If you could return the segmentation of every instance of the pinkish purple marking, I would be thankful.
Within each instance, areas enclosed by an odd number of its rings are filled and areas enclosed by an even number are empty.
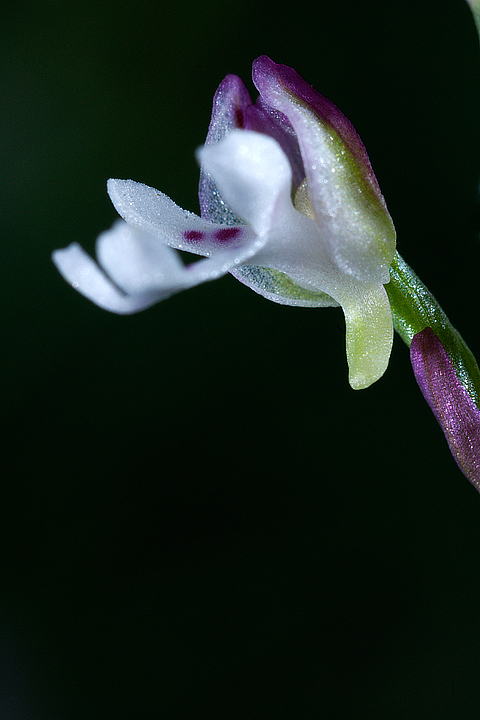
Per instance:
[[[226,227],[220,229],[215,232],[215,239],[221,242],[227,242],[236,237],[241,231],[241,229],[237,227]]]
[[[184,238],[189,242],[195,243],[201,241],[205,234],[200,231],[194,230],[188,230],[183,233]]]
[[[236,126],[239,128],[244,128],[244,113],[242,108],[238,107],[236,107],[234,112],[235,116]]]

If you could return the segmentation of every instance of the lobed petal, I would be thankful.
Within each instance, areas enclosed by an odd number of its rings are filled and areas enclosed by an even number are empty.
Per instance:
[[[395,231],[363,145],[351,124],[331,102],[321,96],[292,69],[275,63],[264,56],[254,62],[253,79],[265,102],[286,116],[295,130],[303,158],[309,195],[315,219],[321,228],[329,228],[330,250],[331,256],[343,272],[365,282],[388,282],[388,271],[395,249]]]
[[[178,292],[206,281],[213,280],[227,273],[236,263],[236,251],[231,249],[186,266],[182,262],[178,254],[150,233],[131,226],[123,221],[117,221],[111,229],[101,234],[97,241],[98,264],[75,243],[62,250],[54,251],[52,258],[59,271],[68,282],[83,295],[101,307],[115,313],[128,314],[140,311]]]
[[[99,264],[117,286],[129,295],[154,293],[159,299],[170,294],[176,287],[185,285],[185,267],[179,254],[166,245],[159,243],[157,238],[151,234],[135,228],[122,221],[117,221],[111,229],[100,234],[96,242],[96,253]]]
[[[158,299],[156,294],[143,294],[139,292],[132,296],[127,295],[111,281],[89,255],[77,243],[73,243],[66,248],[55,251],[52,255],[52,260],[63,277],[78,291],[87,298],[99,306],[111,312],[122,314],[131,314],[147,308],[155,303]]]
[[[480,491],[480,411],[473,400],[457,377],[451,361],[443,345],[430,327],[427,327],[413,337],[410,348],[411,362],[418,385],[443,430],[452,454],[461,470],[474,486]]]

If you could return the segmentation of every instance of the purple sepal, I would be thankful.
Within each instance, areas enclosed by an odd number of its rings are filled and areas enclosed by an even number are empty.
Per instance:
[[[442,344],[433,331],[428,327],[412,338],[410,350],[411,361],[417,382],[424,396],[443,430],[453,456],[461,470],[480,493],[480,412],[473,400],[456,376],[453,366]]]
[[[296,190],[305,177],[305,171],[297,137],[289,121],[283,114],[272,108],[259,97],[254,105],[243,82],[238,76],[231,74],[226,76],[219,86],[214,97],[211,119],[206,140],[205,147],[218,142],[234,129],[253,130],[270,136],[278,142],[289,159],[292,170],[292,192]],[[241,220],[234,215],[224,202],[210,177],[201,170],[199,189],[201,217],[224,224],[238,224]]]
[[[214,97],[211,119],[206,139],[205,146],[219,142],[232,130],[245,128],[245,109],[252,104],[250,96],[242,80],[237,75],[229,74],[224,79],[219,86]],[[201,170],[199,186],[199,197],[201,217],[222,224],[235,225],[241,222],[221,198],[213,181],[208,175]]]
[[[273,96],[278,92],[285,92],[307,107],[312,112],[316,115],[321,123],[329,125],[341,139],[350,152],[366,179],[371,185],[383,203],[383,198],[364,145],[352,124],[336,106],[333,102],[321,95],[294,70],[286,65],[276,63],[267,56],[261,56],[253,62],[253,81],[266,103],[273,104]]]

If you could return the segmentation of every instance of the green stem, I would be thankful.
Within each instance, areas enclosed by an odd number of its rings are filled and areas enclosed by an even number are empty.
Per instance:
[[[432,329],[443,345],[450,358],[458,378],[473,399],[476,404],[480,409],[480,372],[474,356],[458,332],[451,324],[448,318],[436,300],[397,252],[390,268],[391,282],[385,286],[391,305],[395,329],[409,347],[414,335],[428,327]]]

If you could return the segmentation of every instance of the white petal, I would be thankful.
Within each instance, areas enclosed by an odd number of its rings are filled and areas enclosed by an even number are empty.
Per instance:
[[[253,265],[278,271],[287,277],[288,290],[283,279],[278,283],[284,286],[284,290],[274,289],[274,299],[281,302],[294,300],[297,305],[306,300],[308,305],[325,304],[325,292],[329,296],[328,305],[335,304],[339,290],[345,283],[350,287],[351,279],[343,274],[332,260],[326,239],[316,223],[296,210],[293,205],[291,195],[291,168],[287,158],[277,142],[268,136],[250,131],[234,130],[219,143],[202,149],[199,154],[202,164],[213,177],[222,195],[233,209],[251,224],[264,241],[263,247],[258,249],[254,258],[242,265]],[[243,281],[245,273],[233,273]]]
[[[188,251],[192,253],[209,256],[229,250],[235,251],[235,256],[239,258],[239,262],[248,259],[252,253],[251,245],[255,242],[255,233],[245,225],[226,227],[211,222],[181,208],[168,197],[157,190],[146,185],[129,180],[110,179],[107,186],[110,197],[117,211],[131,225],[155,235],[159,242],[174,248]]]
[[[127,296],[123,293],[113,284],[92,259],[76,242],[64,249],[55,251],[52,255],[52,259],[58,270],[67,281],[84,296],[99,306],[109,311],[121,314],[131,314],[148,307],[156,302],[158,298],[139,294],[132,296]]]
[[[119,219],[111,229],[101,234],[97,241],[97,253],[101,268],[93,260],[77,243],[53,253],[53,260],[61,273],[78,291],[101,307],[113,312],[124,314],[137,312],[175,293],[206,281],[213,280],[225,274],[241,262],[235,249],[229,249],[185,266],[175,251],[162,243],[151,234],[133,227]]]
[[[96,244],[97,257],[100,264],[113,281],[128,294],[136,294],[146,292],[158,293],[160,288],[175,287],[180,281],[185,269],[179,254],[167,246],[162,244],[150,234],[128,225],[125,221],[118,220],[111,229],[102,233],[98,238]]]
[[[168,197],[154,188],[131,180],[124,180],[110,179],[107,184],[108,193],[118,213],[130,224],[161,237],[164,244],[177,248],[191,251],[184,237],[186,231],[195,231],[201,233],[215,230],[215,225],[209,221],[205,221],[196,215],[180,208]]]
[[[119,220],[110,230],[101,234],[97,241],[97,256],[100,264],[113,281],[129,294],[143,293],[156,293],[159,300],[171,294],[206,281],[218,278],[240,263],[240,257],[235,249],[229,248],[209,258],[205,258],[184,266],[178,253],[173,249],[161,243],[157,237]]]
[[[277,207],[290,202],[292,180],[290,163],[277,142],[266,135],[246,130],[234,130],[220,142],[198,150],[198,156],[202,166],[213,178],[225,200],[235,213],[255,229],[259,236],[268,231],[276,212]]]

